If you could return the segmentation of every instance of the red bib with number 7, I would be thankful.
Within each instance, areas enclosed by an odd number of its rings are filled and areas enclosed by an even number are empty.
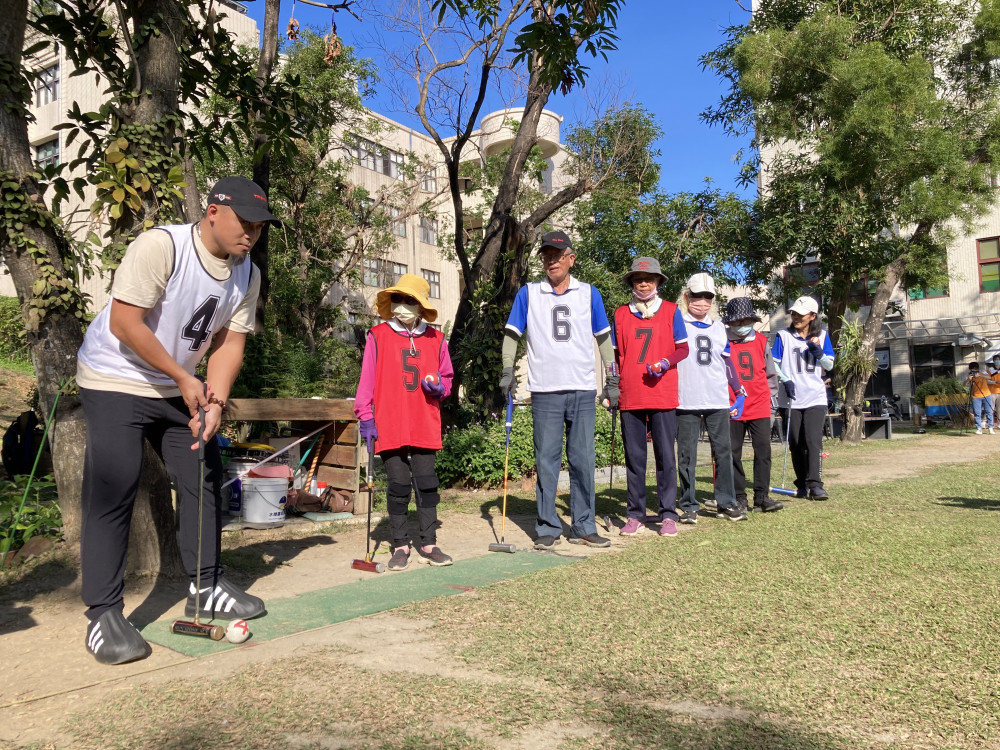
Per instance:
[[[667,301],[662,301],[658,310],[651,319],[638,318],[626,304],[618,308],[614,315],[615,330],[620,376],[620,397],[618,408],[622,410],[655,409],[672,409],[678,407],[678,374],[676,368],[671,367],[659,379],[647,374],[646,365],[655,363],[673,353],[675,349],[673,322],[677,305]]]
[[[375,448],[377,452],[392,450],[406,446],[435,450],[442,449],[440,401],[425,393],[419,383],[425,376],[439,371],[441,353],[444,337],[438,330],[427,327],[422,334],[412,337],[398,333],[387,323],[381,323],[371,330],[376,346],[376,367],[374,390],[374,411],[378,437]]]

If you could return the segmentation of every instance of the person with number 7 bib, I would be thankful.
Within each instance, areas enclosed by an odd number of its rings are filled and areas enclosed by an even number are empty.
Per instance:
[[[434,566],[452,565],[452,559],[437,546],[437,506],[440,502],[439,483],[435,468],[436,452],[442,448],[441,400],[450,394],[454,374],[446,339],[441,332],[428,325],[437,319],[437,310],[429,303],[430,286],[426,280],[413,274],[403,274],[395,284],[377,293],[375,307],[383,322],[372,328],[367,337],[354,407],[369,453],[378,453],[383,459],[388,477],[387,502],[393,549],[387,568],[392,571],[406,569],[410,558],[410,537],[407,513],[412,489],[416,502],[419,536],[416,561]]]
[[[704,418],[715,464],[714,499],[715,516],[733,521],[747,521],[746,511],[738,503],[735,496],[730,438],[730,387],[739,395],[746,396],[731,362],[729,341],[724,324],[711,316],[715,295],[714,279],[704,271],[690,277],[679,301],[688,334],[689,356],[678,364],[679,385],[678,432],[678,461],[681,491],[681,524],[697,524],[699,505],[695,492],[695,474],[701,422]]]
[[[660,536],[677,536],[677,470],[675,457],[676,411],[678,404],[678,363],[688,356],[687,332],[679,307],[658,297],[659,286],[667,281],[656,258],[637,257],[623,280],[632,290],[632,300],[615,311],[612,323],[612,334],[619,366],[621,394],[619,404],[627,480],[627,521],[619,533],[625,537],[645,532],[646,512],[647,429],[652,438],[656,472],[659,530]]]
[[[253,332],[260,273],[248,257],[266,222],[281,226],[271,213],[263,190],[248,178],[228,177],[219,180],[210,192],[204,218],[198,223],[158,227],[145,231],[130,244],[115,275],[109,302],[89,327],[78,355],[77,383],[88,429],[81,501],[81,591],[89,622],[85,646],[101,664],[119,664],[147,657],[152,650],[123,614],[124,571],[132,511],[138,487],[145,439],[156,449],[177,489],[178,539],[182,562],[190,579],[185,615],[206,618],[248,619],[264,613],[264,603],[223,578],[219,560],[221,529],[221,459],[215,434],[221,423],[225,402],[242,364],[246,334]],[[195,376],[195,370],[207,354],[207,384]],[[201,595],[195,591],[197,559],[201,559]],[[198,514],[199,484],[209,511]],[[204,439],[204,476],[197,449]]]
[[[564,434],[570,477],[570,509],[573,535],[567,538],[570,543],[599,547],[610,547],[610,540],[597,534],[595,507],[595,442],[597,379],[593,347],[595,339],[607,373],[602,399],[610,409],[617,409],[619,396],[619,376],[613,373],[614,356],[609,325],[599,290],[570,275],[576,258],[569,236],[556,230],[542,236],[539,252],[546,278],[526,285],[518,291],[506,324],[501,351],[503,368],[500,385],[505,401],[509,392],[515,391],[514,366],[519,339],[527,334],[528,383],[533,421],[533,442],[537,473],[536,490],[537,513],[535,550],[551,550],[559,542],[564,528],[555,506]]]

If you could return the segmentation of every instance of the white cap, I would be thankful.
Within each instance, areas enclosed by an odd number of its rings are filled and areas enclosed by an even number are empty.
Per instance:
[[[810,313],[818,314],[819,307],[817,301],[813,298],[809,296],[802,296],[797,298],[789,310],[791,312],[795,312],[803,315]]]
[[[692,275],[687,282],[687,287],[690,292],[695,293],[710,293],[714,296],[716,292],[713,278],[707,273],[702,272]]]

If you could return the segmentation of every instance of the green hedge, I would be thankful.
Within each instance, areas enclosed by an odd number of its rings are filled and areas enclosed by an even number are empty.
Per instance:
[[[502,487],[505,452],[505,426],[502,414],[498,419],[473,423],[463,428],[446,428],[442,448],[436,459],[436,471],[443,486]],[[509,479],[516,479],[533,474],[535,466],[532,431],[532,419],[530,407],[515,408],[511,434],[509,469]],[[596,463],[598,467],[609,466],[611,434],[611,418],[606,410],[598,408],[595,431],[596,451]],[[619,424],[615,427],[615,465],[622,466],[624,459]],[[564,446],[562,468],[567,468]]]

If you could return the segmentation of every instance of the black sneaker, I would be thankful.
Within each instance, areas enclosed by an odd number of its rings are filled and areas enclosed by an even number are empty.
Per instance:
[[[88,625],[85,643],[88,650],[100,663],[111,665],[123,664],[148,657],[153,651],[135,627],[126,619],[121,611],[115,609],[106,611]]]
[[[688,510],[686,511],[681,511],[679,515],[679,522],[682,524],[688,524],[693,525],[698,523],[698,516],[697,511],[692,511]]]
[[[453,564],[453,559],[441,551],[439,547],[433,546],[430,552],[425,553],[419,548],[417,548],[417,561],[426,564],[433,566],[448,566]]]
[[[784,506],[782,502],[772,500],[769,498],[764,498],[764,499],[756,501],[752,512],[775,512],[784,508]]]
[[[593,547],[610,547],[611,543],[610,539],[600,536],[596,532],[582,536],[568,537],[567,542],[574,544],[582,544]]]
[[[743,509],[738,506],[723,510],[718,517],[727,519],[735,522],[747,520],[747,515]]]
[[[796,488],[795,498],[801,499],[805,499],[808,495],[807,491],[803,488]]]
[[[560,543],[559,537],[555,537],[548,535],[542,535],[537,538],[533,548],[536,550],[540,550],[545,551],[553,549],[554,546]]]
[[[390,571],[402,570],[407,568],[410,554],[408,548],[397,547],[393,553],[389,561],[387,566]]]
[[[809,492],[809,499],[816,501],[825,500],[829,499],[829,495],[824,488],[818,486],[816,487],[812,487]]]
[[[208,587],[201,589],[199,618],[212,620],[218,617],[224,619],[250,619],[264,614],[265,608],[263,600],[247,593],[224,578],[220,577],[214,589]],[[196,596],[195,585],[192,581],[189,586],[189,594],[185,608],[185,616],[194,617],[196,610]]]
[[[706,510],[710,512],[716,512],[718,509],[718,505],[716,499],[707,499],[703,504]]]

